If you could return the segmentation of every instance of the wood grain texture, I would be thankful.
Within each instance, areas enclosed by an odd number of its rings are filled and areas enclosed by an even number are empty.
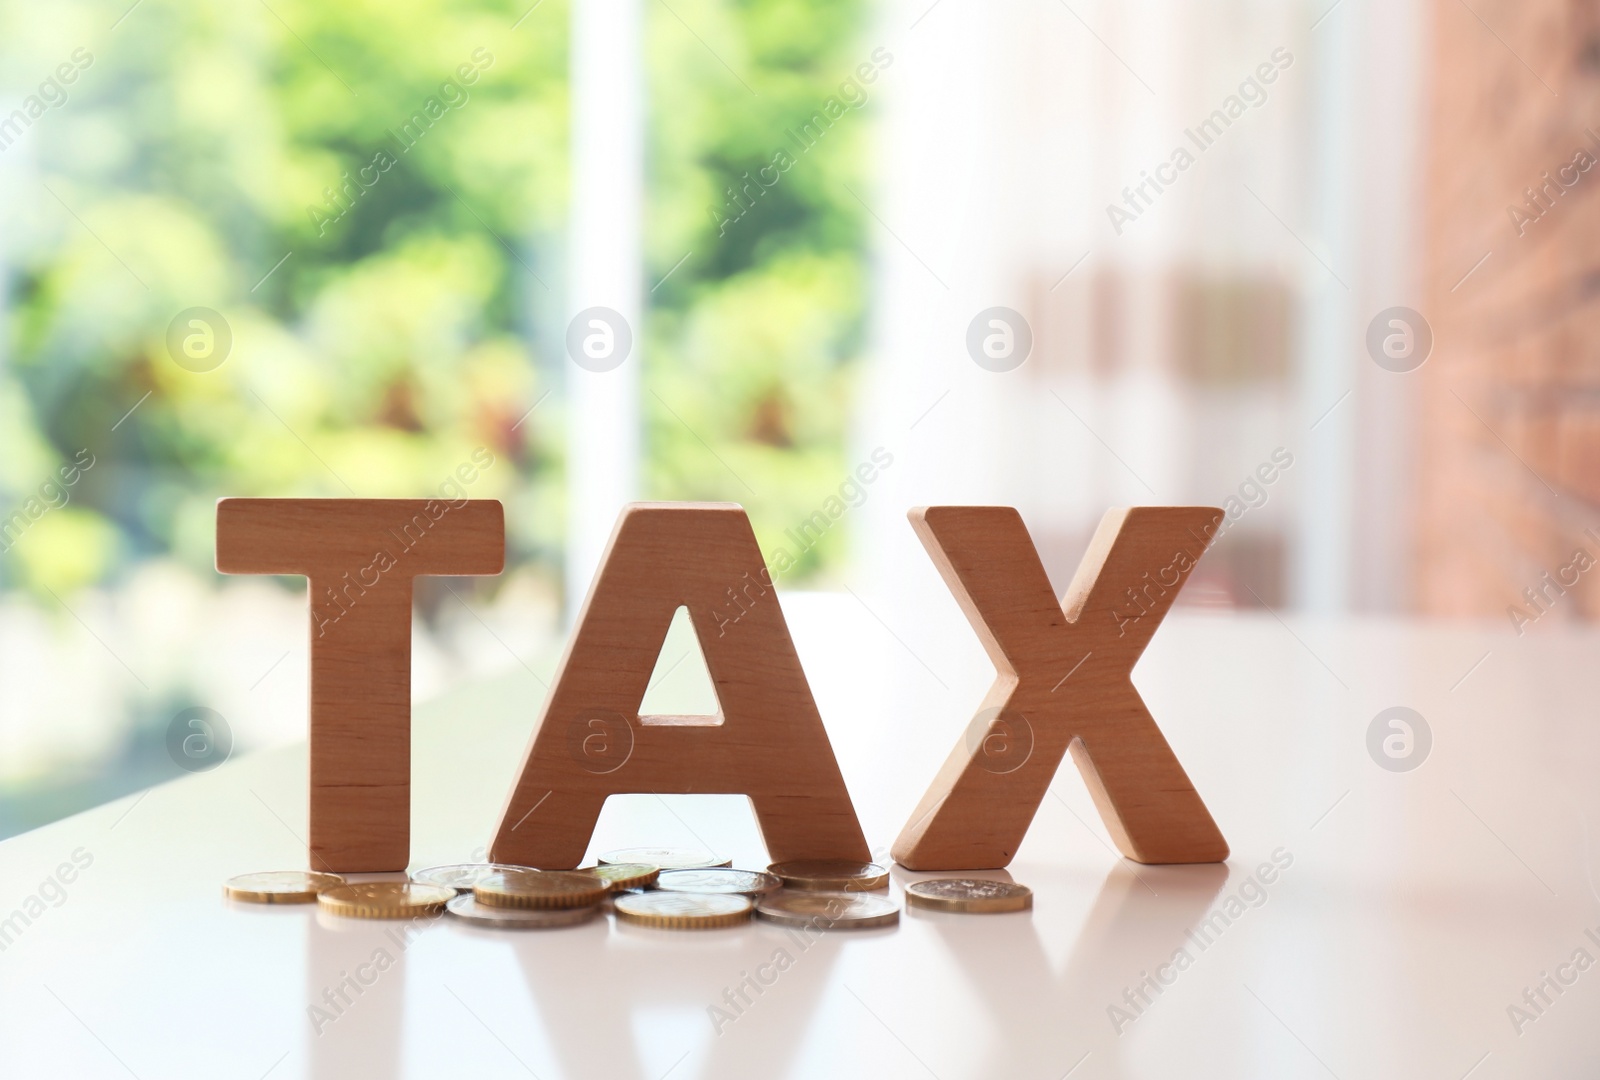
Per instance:
[[[410,799],[411,634],[413,578],[424,575],[492,575],[502,572],[505,552],[503,508],[493,500],[225,499],[218,502],[216,566],[224,574],[302,574],[310,579],[310,856],[313,869],[340,872],[397,871],[409,865]]]
[[[1225,860],[1229,848],[1131,682],[1131,671],[1213,534],[1223,512],[1207,507],[1143,507],[1107,511],[1063,600],[1059,604],[1018,511],[1007,507],[937,506],[911,510],[909,518],[999,672],[967,734],[949,756],[891,850],[897,862],[918,871],[1003,867],[1011,861],[1069,748],[1118,847],[1129,858],[1143,863],[1205,863]]]
[[[747,517],[737,504],[630,504],[621,514],[539,717],[519,778],[511,793],[489,853],[491,860],[554,869],[574,868],[583,857],[606,797],[622,793],[742,793],[749,797],[772,862],[816,858],[869,859],[865,840]],[[712,718],[641,716],[637,713],[672,618],[679,606],[688,608],[721,709]]]

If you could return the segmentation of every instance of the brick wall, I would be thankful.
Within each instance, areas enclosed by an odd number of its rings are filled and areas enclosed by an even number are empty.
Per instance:
[[[1507,617],[1510,604],[1548,620],[1600,616],[1600,543],[1584,530],[1600,535],[1600,3],[1588,0],[1435,0],[1425,196],[1424,311],[1436,334],[1433,355],[1412,377],[1418,378],[1417,605],[1426,613]],[[1547,584],[1538,608],[1523,593],[1570,564],[1580,546],[1598,560],[1563,596]],[[1592,169],[1571,166],[1580,150],[1592,157]]]

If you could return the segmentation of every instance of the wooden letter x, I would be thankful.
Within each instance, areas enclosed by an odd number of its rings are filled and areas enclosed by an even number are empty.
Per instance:
[[[748,795],[772,861],[823,858],[866,861],[868,848],[746,515],[736,504],[635,504],[623,509],[556,676],[489,853],[492,861],[553,869],[574,868],[583,857],[605,799],[617,793],[742,793]],[[687,606],[721,707],[716,717],[639,716],[638,708],[677,607]]]
[[[917,871],[999,867],[1009,864],[1069,747],[1117,847],[1129,858],[1144,863],[1218,863],[1228,856],[1227,844],[1131,682],[1131,670],[1212,537],[1223,512],[1205,507],[1146,507],[1107,511],[1062,603],[1058,603],[1019,513],[1012,508],[940,506],[914,509],[909,519],[1000,672],[964,740],[951,753],[892,849],[897,862]]]
[[[409,864],[412,581],[421,575],[493,575],[504,569],[504,512],[499,502],[484,500],[232,499],[218,503],[216,565],[220,573],[306,575],[309,579],[311,626],[310,667],[310,857],[313,870],[340,872],[404,871]]]

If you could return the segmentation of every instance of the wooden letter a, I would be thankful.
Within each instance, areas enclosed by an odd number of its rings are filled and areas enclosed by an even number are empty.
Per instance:
[[[867,860],[868,848],[789,633],[748,519],[739,505],[715,504],[632,504],[622,511],[549,693],[490,850],[492,861],[553,869],[575,868],[585,852],[606,797],[622,793],[743,793],[749,797],[772,861],[823,858]],[[681,605],[689,611],[721,708],[716,717],[639,716],[638,710],[673,615]]]
[[[964,740],[954,748],[892,849],[896,861],[917,871],[999,867],[1009,864],[1069,747],[1111,834],[1124,856],[1145,863],[1219,863],[1229,855],[1225,841],[1131,682],[1131,670],[1215,532],[1222,511],[1203,507],[1146,507],[1107,511],[1061,604],[1055,597],[1020,515],[1013,508],[940,506],[912,510],[910,520],[1000,672]]]

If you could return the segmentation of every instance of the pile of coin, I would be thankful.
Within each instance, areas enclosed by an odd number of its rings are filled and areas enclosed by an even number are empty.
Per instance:
[[[898,924],[900,909],[888,895],[889,871],[874,863],[825,860],[773,863],[766,872],[736,869],[719,855],[639,847],[605,853],[595,866],[565,872],[493,863],[452,864],[427,868],[402,881],[350,882],[337,874],[279,870],[231,878],[223,890],[232,900],[270,904],[317,903],[325,913],[355,918],[390,919],[437,915],[444,912],[474,925],[494,928],[539,929],[578,925],[609,908],[622,923],[664,929],[707,929],[737,925],[754,916],[784,926],[822,930],[879,928]],[[905,888],[907,902],[916,907],[959,913],[1015,912],[1032,908],[1032,892],[1025,885],[984,879],[948,878],[919,880]]]

